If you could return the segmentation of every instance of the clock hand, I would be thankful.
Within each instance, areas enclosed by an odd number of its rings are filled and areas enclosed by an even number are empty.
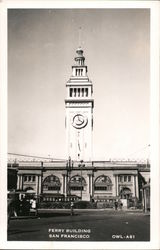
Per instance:
[[[82,116],[78,116],[78,120],[82,123],[83,121],[83,117]]]
[[[82,124],[81,120],[78,119],[77,121],[77,125],[81,125]]]
[[[81,151],[80,146],[79,139],[78,142],[79,151]]]

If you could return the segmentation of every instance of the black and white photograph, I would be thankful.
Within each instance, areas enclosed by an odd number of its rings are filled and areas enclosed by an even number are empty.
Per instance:
[[[7,187],[6,199],[7,229],[7,242],[12,243],[24,242],[65,243],[76,243],[81,242],[84,246],[90,243],[119,244],[123,244],[133,248],[134,243],[147,245],[151,243],[152,205],[151,195],[153,182],[151,172],[154,171],[152,161],[152,151],[154,147],[152,137],[151,52],[151,9],[146,7],[136,8],[106,8],[86,7],[82,5],[78,7],[50,7],[40,8],[35,8],[12,7],[7,9],[7,173],[6,177]]]

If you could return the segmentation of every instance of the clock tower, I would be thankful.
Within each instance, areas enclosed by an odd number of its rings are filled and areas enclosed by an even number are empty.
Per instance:
[[[66,115],[65,119],[66,135],[66,143],[67,157],[71,156],[71,159],[76,160],[83,160],[88,161],[92,159],[92,142],[93,120],[93,108],[94,102],[92,98],[93,91],[93,87],[92,83],[89,79],[87,73],[87,67],[85,64],[85,58],[83,54],[83,50],[80,46],[76,51],[75,63],[72,67],[72,75],[66,84],[67,94],[65,101]]]

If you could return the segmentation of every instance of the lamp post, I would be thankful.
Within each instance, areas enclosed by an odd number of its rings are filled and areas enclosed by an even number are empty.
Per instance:
[[[71,192],[70,188],[70,184],[71,172],[73,168],[73,161],[71,161],[71,157],[69,155],[69,159],[68,159],[66,167],[67,171],[67,196],[70,196],[71,193],[70,190]]]
[[[81,190],[80,188],[81,192],[81,201],[82,199],[82,168],[85,167],[85,163],[84,165],[83,160],[81,160],[79,165],[78,166],[80,167],[81,173]]]

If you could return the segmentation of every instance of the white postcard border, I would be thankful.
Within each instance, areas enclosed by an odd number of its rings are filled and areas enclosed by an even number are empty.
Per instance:
[[[0,42],[1,55],[0,60],[0,80],[1,84],[0,90],[1,94],[0,103],[0,122],[0,136],[1,140],[0,143],[1,161],[0,190],[1,203],[0,206],[0,220],[1,224],[0,231],[1,238],[0,245],[4,249],[158,249],[160,246],[159,238],[160,230],[159,226],[160,216],[159,212],[160,208],[159,189],[159,183],[158,181],[160,176],[159,167],[159,91],[159,17],[159,8],[160,6],[158,1],[66,1],[39,1],[33,0],[24,1],[8,0],[0,2],[0,19],[1,23]],[[50,242],[15,242],[7,242],[7,226],[5,222],[7,221],[7,201],[6,197],[7,187],[7,115],[7,8],[149,8],[151,12],[151,88],[151,118],[150,116],[151,124],[151,181],[151,202],[152,206],[151,215],[151,242]]]

